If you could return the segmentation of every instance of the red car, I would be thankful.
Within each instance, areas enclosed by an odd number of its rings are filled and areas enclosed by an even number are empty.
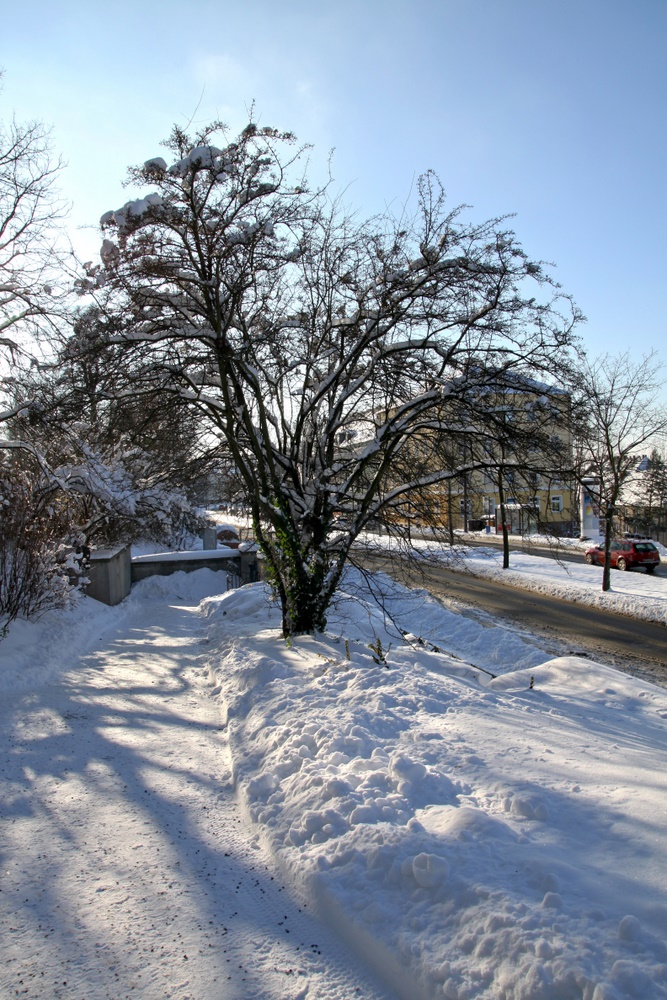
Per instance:
[[[610,566],[623,571],[637,567],[644,567],[648,573],[653,573],[655,569],[660,563],[660,557],[657,547],[649,540],[638,541],[627,539],[617,539],[612,541],[610,551]],[[597,546],[586,550],[585,559],[588,564],[604,565],[604,547]]]

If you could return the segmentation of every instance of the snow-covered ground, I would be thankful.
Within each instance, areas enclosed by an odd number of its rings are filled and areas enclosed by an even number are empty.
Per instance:
[[[451,612],[427,595],[382,580],[388,610],[410,636],[403,640],[372,603],[361,580],[349,573],[323,637],[281,640],[279,612],[262,583],[217,595],[220,574],[204,570],[143,581],[124,604],[111,610],[86,599],[72,612],[51,614],[37,624],[15,623],[0,648],[2,804],[0,922],[4,957],[0,995],[84,998],[289,998],[380,997],[516,1000],[617,1000],[667,997],[667,691],[586,659],[547,656],[537,640]],[[650,584],[658,601],[666,581],[616,572],[613,589]],[[532,576],[546,579],[540,559]]]
[[[227,1000],[365,997],[384,1000],[385,991],[279,876],[256,831],[245,823],[232,782],[228,738],[201,669],[205,637],[197,602],[205,595],[217,592],[224,575],[206,569],[137,583],[130,598],[113,610],[86,598],[73,612],[49,615],[35,626],[18,627],[0,647],[0,676],[5,683],[0,702],[0,996],[69,1000]]]

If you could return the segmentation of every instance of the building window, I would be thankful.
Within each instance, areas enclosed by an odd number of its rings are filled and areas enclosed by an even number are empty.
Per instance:
[[[551,512],[562,512],[562,497],[553,495],[551,497]]]

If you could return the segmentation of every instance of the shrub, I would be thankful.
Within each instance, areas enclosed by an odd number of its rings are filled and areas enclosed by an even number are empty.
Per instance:
[[[61,540],[67,538],[69,531],[66,507],[49,502],[48,494],[24,472],[0,472],[0,639],[6,635],[9,624],[17,618],[35,619],[48,610],[67,606],[70,602],[73,586],[71,571],[73,566],[72,547]]]

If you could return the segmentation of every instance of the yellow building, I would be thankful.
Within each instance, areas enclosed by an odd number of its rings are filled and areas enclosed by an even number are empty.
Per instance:
[[[478,530],[488,527],[500,531],[503,520],[512,534],[528,534],[542,532],[565,535],[573,532],[576,525],[576,497],[573,482],[565,471],[572,463],[572,440],[569,417],[570,397],[565,391],[524,377],[514,377],[512,386],[489,391],[484,407],[477,408],[480,414],[479,429],[473,427],[467,444],[471,458],[489,462],[489,468],[474,470],[458,482],[454,502],[457,527]]]
[[[388,495],[403,484],[412,486],[381,513],[381,519],[387,526],[457,530],[501,530],[503,519],[512,533],[527,534],[542,531],[564,535],[571,534],[577,521],[573,486],[562,470],[572,465],[572,447],[569,420],[570,399],[567,392],[522,376],[502,374],[502,386],[490,379],[485,387],[471,379],[471,391],[454,392],[436,418],[408,437],[402,449],[395,454],[387,468],[385,486]],[[378,412],[369,411],[367,420],[339,435],[340,457],[358,452],[371,441],[376,427],[384,422],[392,409]]]

